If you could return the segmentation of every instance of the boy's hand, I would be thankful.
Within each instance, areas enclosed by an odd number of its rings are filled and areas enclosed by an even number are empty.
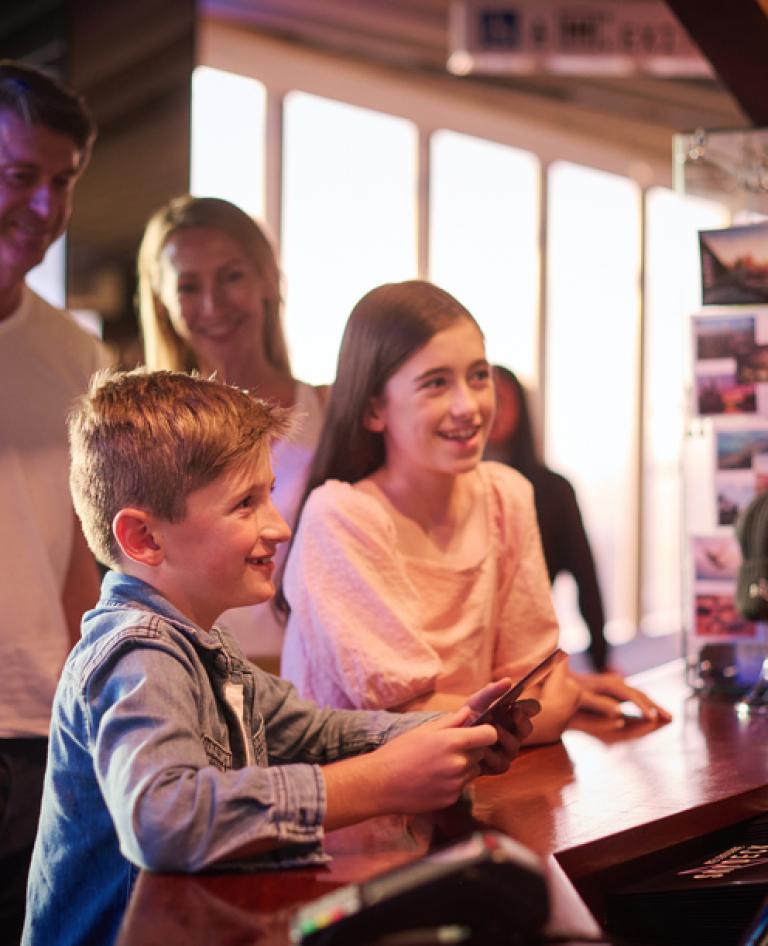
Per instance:
[[[378,757],[380,777],[386,782],[386,793],[392,801],[393,807],[388,807],[387,811],[411,814],[447,807],[457,800],[465,785],[482,773],[481,764],[487,751],[497,740],[496,729],[489,724],[466,728],[467,708],[417,727],[385,744],[371,756]]]
[[[376,815],[391,814],[417,814],[447,807],[456,801],[467,784],[481,774],[501,774],[518,754],[520,744],[531,731],[530,717],[540,710],[536,700],[519,700],[499,726],[489,724],[467,725],[510,685],[508,678],[489,685],[474,695],[458,710],[421,725],[394,738],[373,752],[339,761],[322,767],[326,791],[325,829],[330,831]]]
[[[497,742],[486,750],[480,764],[481,772],[485,774],[503,774],[518,754],[521,744],[532,732],[531,718],[541,711],[541,705],[535,699],[519,699],[509,708],[500,712],[494,724],[497,734]],[[476,718],[496,699],[506,691],[512,682],[508,676],[487,685],[468,698],[465,708],[469,710],[469,719]]]
[[[393,814],[417,814],[447,807],[457,800],[466,784],[481,774],[481,763],[487,750],[498,740],[496,730],[492,725],[464,726],[469,709],[463,708],[457,712],[432,720],[394,738],[373,752],[339,761],[321,768],[325,782],[326,804],[325,828],[330,831],[376,815]]]
[[[465,725],[471,724],[471,720],[473,720],[480,716],[489,706],[511,686],[512,682],[511,677],[505,677],[488,684],[468,697],[464,705],[470,711],[468,721]]]

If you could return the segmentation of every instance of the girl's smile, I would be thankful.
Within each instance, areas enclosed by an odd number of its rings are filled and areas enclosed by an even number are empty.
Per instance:
[[[454,325],[437,333],[389,378],[380,397],[374,398],[369,408],[366,423],[369,429],[383,433],[386,449],[386,467],[413,474],[433,473],[455,475],[473,469],[481,459],[494,408],[494,392],[490,368],[486,359],[483,338],[477,326],[468,319],[461,319]]]

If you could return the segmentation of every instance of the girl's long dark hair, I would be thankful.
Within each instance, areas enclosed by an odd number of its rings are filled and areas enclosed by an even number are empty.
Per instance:
[[[465,318],[475,322],[470,313],[450,294],[427,281],[413,281],[382,285],[370,291],[355,305],[349,317],[341,343],[336,374],[320,439],[301,506],[311,491],[330,478],[353,483],[371,474],[385,463],[385,450],[383,434],[366,429],[365,416],[373,398],[381,395],[388,379],[438,332]]]

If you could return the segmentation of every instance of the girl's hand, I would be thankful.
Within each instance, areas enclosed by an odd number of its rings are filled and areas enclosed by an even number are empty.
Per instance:
[[[670,713],[641,691],[628,685],[618,673],[609,672],[600,674],[572,674],[580,683],[582,690],[580,708],[602,715],[618,719],[624,716],[621,704],[627,702],[631,703],[638,708],[643,720],[668,722],[672,718]]]
[[[531,691],[542,707],[541,714],[533,721],[533,732],[529,742],[533,744],[543,744],[557,741],[580,705],[582,698],[582,688],[579,682],[569,669],[568,663],[564,661],[556,666],[544,681]]]

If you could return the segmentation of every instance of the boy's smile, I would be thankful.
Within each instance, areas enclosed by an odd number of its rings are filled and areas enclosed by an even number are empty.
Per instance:
[[[273,479],[269,454],[266,449],[258,449],[249,457],[187,497],[185,519],[176,523],[161,521],[156,524],[155,534],[163,552],[163,559],[150,580],[177,608],[207,631],[222,612],[231,608],[263,602],[274,596],[274,555],[279,544],[290,538],[290,530],[272,503],[271,494]]]

